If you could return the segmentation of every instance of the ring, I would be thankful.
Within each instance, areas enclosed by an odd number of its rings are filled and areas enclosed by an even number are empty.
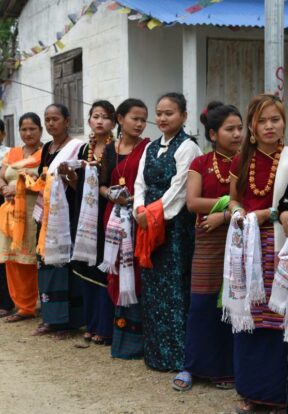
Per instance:
[[[209,225],[207,223],[205,226],[205,229],[209,229]]]
[[[202,219],[204,220],[207,220],[207,216],[208,218],[207,214],[205,217],[204,215]]]

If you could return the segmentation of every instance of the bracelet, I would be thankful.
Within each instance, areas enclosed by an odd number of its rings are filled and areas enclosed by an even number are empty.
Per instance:
[[[271,207],[267,210],[269,210],[269,220],[272,224],[273,223],[278,220],[278,212],[275,208]]]
[[[238,211],[243,209],[243,207],[239,205],[238,206],[234,206],[232,209],[231,214],[234,215],[234,213]]]
[[[71,178],[66,174],[64,177],[64,179],[68,182],[75,181],[77,177],[77,173],[74,177],[75,178]]]
[[[224,216],[224,224],[227,224],[229,220],[228,221],[226,216],[227,212],[227,208],[225,208],[223,212]]]

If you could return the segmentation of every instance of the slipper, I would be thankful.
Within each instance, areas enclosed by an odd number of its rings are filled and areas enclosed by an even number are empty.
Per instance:
[[[191,374],[187,371],[183,371],[179,373],[178,373],[172,381],[172,388],[178,391],[180,391],[182,392],[190,390],[192,387],[192,378]],[[182,386],[181,386],[176,383],[176,381],[181,381],[185,384]]]
[[[220,382],[215,384],[216,388],[224,390],[230,390],[235,388],[234,385],[234,383],[230,382]]]
[[[84,341],[87,342],[91,342],[91,340],[93,336],[90,332],[85,332],[83,336]]]
[[[102,337],[98,335],[95,335],[91,337],[91,342],[96,345],[101,345],[110,346],[112,343],[112,338],[106,337]]]
[[[244,399],[240,401],[239,402],[235,408],[236,413],[239,414],[255,414],[255,405],[252,403]]]
[[[5,323],[13,323],[23,321],[29,319],[35,318],[35,315],[29,314],[28,315],[17,313],[13,313],[5,319]]]
[[[14,312],[14,310],[12,310],[0,309],[0,318],[8,317],[9,316],[13,314]]]
[[[51,333],[51,328],[49,324],[45,323],[40,323],[37,328],[33,331],[31,335],[34,336],[41,336],[46,334]]]

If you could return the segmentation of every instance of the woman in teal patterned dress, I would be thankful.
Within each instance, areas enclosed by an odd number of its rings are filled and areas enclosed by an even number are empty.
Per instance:
[[[156,107],[156,122],[163,135],[157,140],[148,145],[141,159],[135,184],[134,205],[134,213],[139,226],[145,229],[147,225],[146,213],[138,212],[139,207],[146,206],[158,200],[162,200],[165,224],[165,242],[153,252],[151,257],[153,265],[153,269],[141,268],[144,346],[144,360],[149,367],[160,370],[177,370],[183,368],[185,330],[189,301],[191,262],[194,245],[194,227],[195,217],[188,212],[185,205],[187,173],[192,160],[202,153],[192,138],[184,132],[183,125],[187,117],[185,97],[181,94],[169,93],[162,96],[158,101]]]

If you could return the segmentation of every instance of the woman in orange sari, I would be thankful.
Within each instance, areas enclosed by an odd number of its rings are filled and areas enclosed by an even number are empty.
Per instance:
[[[5,199],[5,203],[0,208],[0,262],[5,263],[8,287],[10,295],[16,307],[16,312],[6,318],[6,322],[18,322],[35,316],[38,292],[36,256],[35,250],[36,244],[36,225],[32,217],[33,210],[37,195],[37,193],[33,193],[18,185],[18,181],[19,172],[36,176],[41,157],[41,142],[42,128],[40,119],[38,115],[34,113],[26,113],[19,119],[19,129],[21,138],[24,143],[22,147],[11,148],[5,157],[0,172],[0,189]]]

